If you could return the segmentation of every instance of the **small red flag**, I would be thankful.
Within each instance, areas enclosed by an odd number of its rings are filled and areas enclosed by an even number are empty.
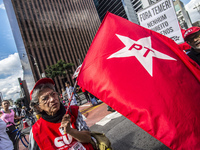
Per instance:
[[[195,150],[200,149],[200,91],[200,69],[191,63],[189,57],[181,51],[176,43],[170,39],[160,34],[142,27],[116,15],[107,12],[107,14],[98,31],[92,43],[84,61],[78,79],[78,84],[126,117],[170,148],[179,150],[186,149]]]

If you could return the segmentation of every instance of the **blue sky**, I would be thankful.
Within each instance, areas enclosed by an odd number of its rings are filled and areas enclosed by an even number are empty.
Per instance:
[[[15,100],[19,97],[19,93],[18,93],[20,90],[19,86],[18,79],[20,76],[23,80],[23,73],[20,62],[12,32],[8,19],[5,8],[3,2],[3,0],[0,0],[0,67],[0,92],[4,94],[3,95],[4,99],[9,99],[11,98]],[[197,12],[197,11],[193,9],[193,6],[199,2],[199,0],[181,0],[184,4],[187,11],[188,11],[192,21],[193,22],[200,20],[200,16]]]
[[[0,32],[1,30],[0,35],[1,35],[0,38],[0,52],[1,52],[0,56],[0,60],[1,60],[8,57],[11,54],[13,54],[18,51],[17,50],[14,40],[11,29],[8,19],[6,12],[6,10],[1,7],[3,3],[3,2],[4,1],[0,0],[0,8],[1,6],[0,13],[0,19],[1,17],[0,26]]]
[[[5,8],[3,4],[3,0],[0,0],[0,47],[0,91],[3,95],[3,98],[6,99],[11,99],[15,100],[20,97],[18,92],[20,91],[18,80],[19,77],[23,78],[23,72],[21,66],[20,60],[18,55],[17,50],[13,36],[12,31],[10,26]]]

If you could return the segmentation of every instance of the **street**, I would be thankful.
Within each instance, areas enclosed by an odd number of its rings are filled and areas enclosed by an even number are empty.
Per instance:
[[[94,106],[92,106],[96,108],[87,113],[88,117],[85,121],[90,127],[91,131],[95,131],[105,133],[106,135],[110,140],[112,144],[112,148],[115,150],[168,150],[170,149],[153,137],[140,128],[132,122],[117,112],[108,112],[107,110],[107,106],[105,103],[101,103],[99,107]],[[80,106],[83,107],[85,106]],[[106,116],[104,115],[107,114]]]

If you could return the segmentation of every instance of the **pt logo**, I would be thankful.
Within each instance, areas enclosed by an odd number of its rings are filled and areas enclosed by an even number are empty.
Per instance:
[[[136,58],[146,70],[152,77],[153,75],[152,70],[152,58],[155,57],[160,59],[171,60],[177,60],[173,58],[156,50],[152,48],[151,44],[151,40],[150,37],[151,36],[142,38],[137,41],[135,41],[129,38],[130,37],[123,36],[116,34],[117,37],[122,41],[125,46],[125,47],[121,49],[115,53],[109,56],[107,59],[125,57],[130,57],[135,56]]]
[[[154,53],[154,51],[146,47],[141,47],[143,46],[135,43],[127,50],[132,50],[133,49],[138,50],[142,50],[142,48],[146,49],[146,51],[143,56],[143,57],[147,57],[147,56],[151,50],[152,53],[153,51]]]

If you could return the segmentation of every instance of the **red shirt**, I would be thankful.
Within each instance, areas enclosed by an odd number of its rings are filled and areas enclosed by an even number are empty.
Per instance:
[[[91,144],[90,143],[86,144],[83,144],[74,139],[71,135],[67,134],[64,134],[61,129],[58,128],[61,126],[61,123],[55,123],[49,122],[45,120],[42,118],[40,118],[33,126],[32,128],[33,136],[36,142],[40,148],[42,150],[52,150],[59,149],[66,150],[73,147],[74,149],[75,150],[93,150],[93,148]],[[71,124],[72,128],[76,129],[76,128],[75,124],[78,113],[78,107],[71,107],[71,108],[73,115],[71,115]]]

